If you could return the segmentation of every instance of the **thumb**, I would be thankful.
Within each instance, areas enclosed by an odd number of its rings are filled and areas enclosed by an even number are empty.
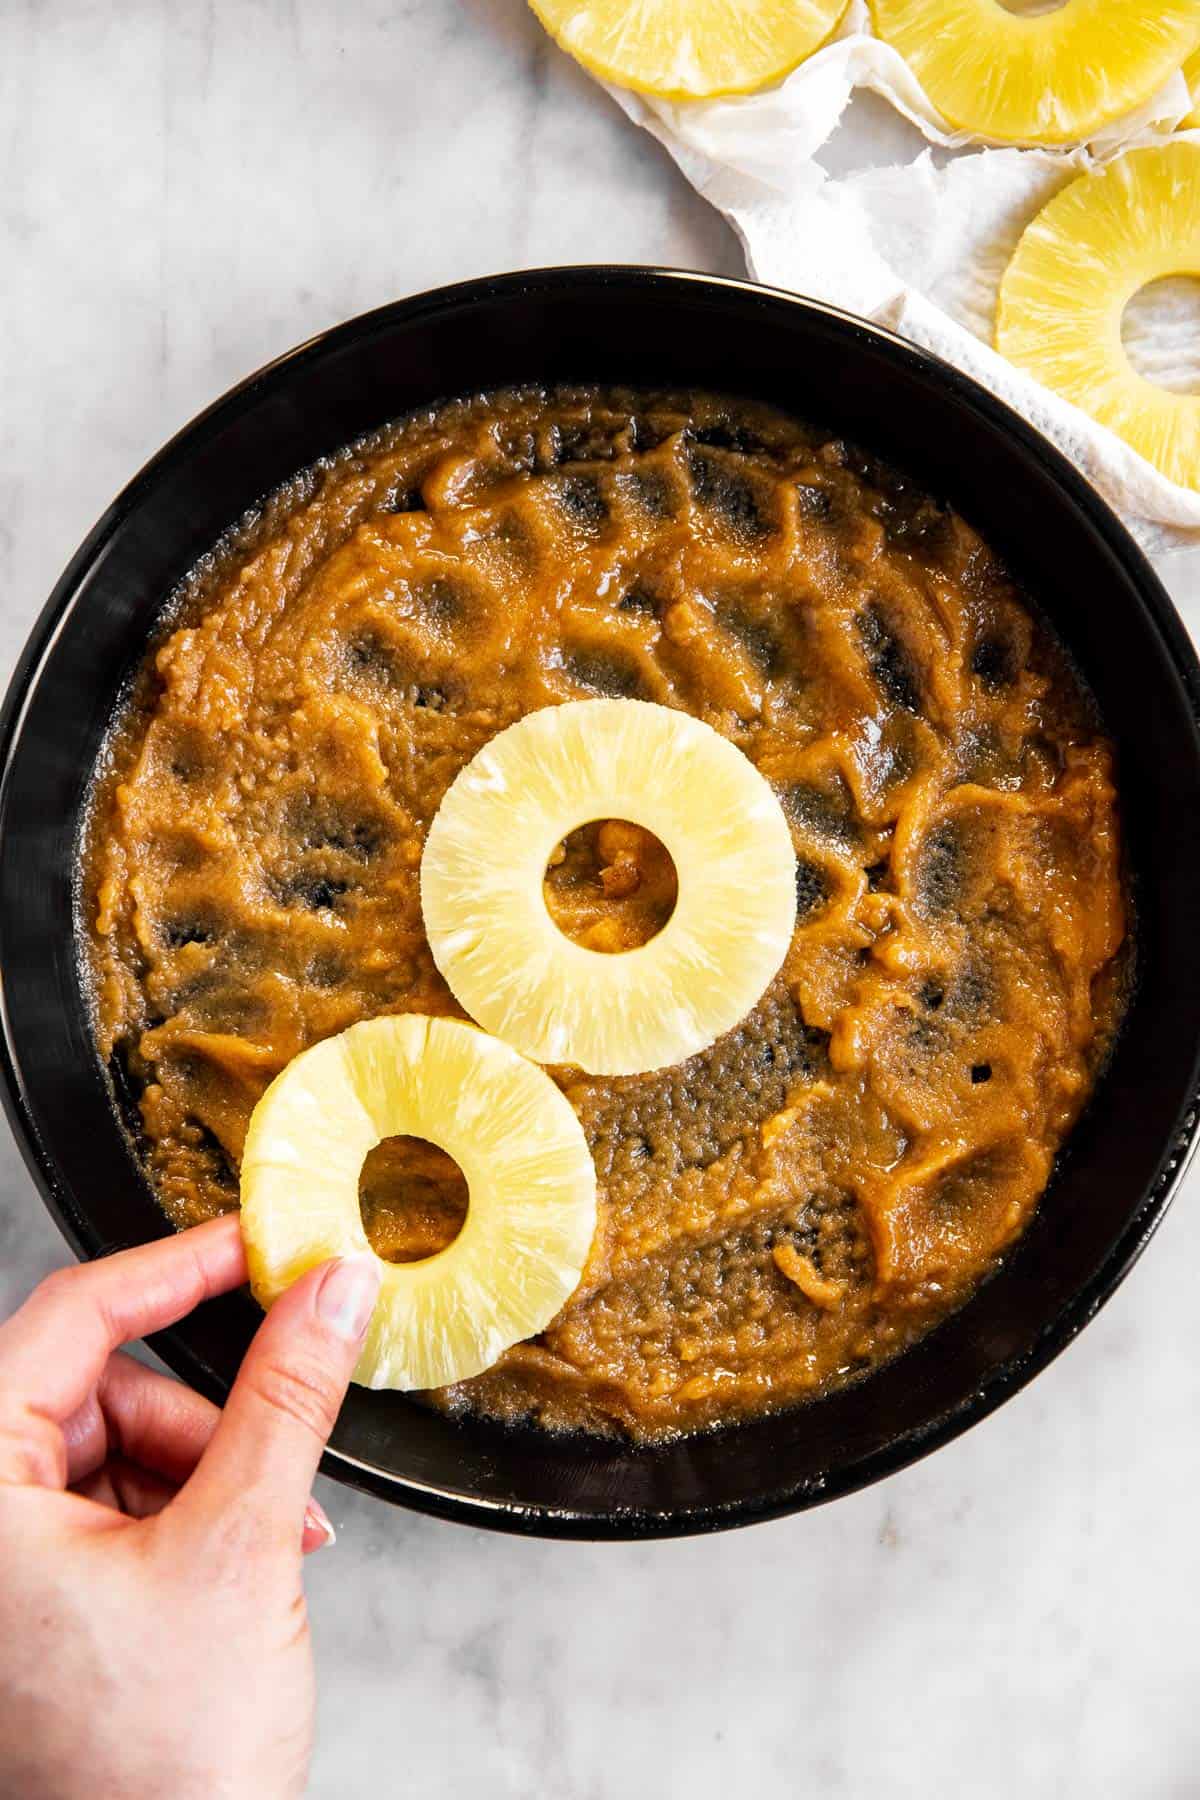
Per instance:
[[[210,1445],[171,1510],[258,1543],[275,1539],[299,1550],[301,1524],[320,1457],[341,1406],[378,1294],[382,1266],[372,1253],[333,1260],[306,1274],[276,1301],[249,1348]]]

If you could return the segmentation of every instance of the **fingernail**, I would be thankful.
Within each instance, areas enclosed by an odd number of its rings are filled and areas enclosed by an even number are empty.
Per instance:
[[[336,1532],[325,1511],[316,1500],[310,1500],[305,1512],[302,1535],[302,1549],[307,1554],[336,1543]]]
[[[379,1260],[371,1253],[361,1253],[339,1259],[328,1271],[318,1290],[315,1301],[317,1314],[330,1329],[348,1341],[357,1341],[365,1333],[378,1295],[381,1275]]]

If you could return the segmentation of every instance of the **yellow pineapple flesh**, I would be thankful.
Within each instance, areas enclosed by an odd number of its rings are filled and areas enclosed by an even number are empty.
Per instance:
[[[753,91],[782,78],[828,38],[846,8],[847,0],[530,0],[534,12],[557,43],[595,75],[619,85],[671,99],[692,99]]]
[[[594,1074],[633,1074],[677,1063],[712,1043],[750,1011],[783,961],[796,919],[795,857],[786,821],[772,789],[740,750],[697,718],[635,699],[601,699],[563,704],[530,714],[490,741],[456,777],[430,829],[420,873],[425,929],[438,967],[466,1013],[538,1062],[574,1065]],[[676,907],[661,932],[636,948],[614,954],[586,948],[563,935],[549,915],[542,890],[550,853],[578,826],[602,819],[628,820],[655,835],[674,859],[678,882]]]
[[[459,1163],[470,1195],[466,1221],[453,1243],[419,1262],[383,1263],[381,1291],[354,1377],[369,1388],[426,1389],[465,1380],[491,1366],[508,1347],[546,1328],[577,1286],[595,1232],[595,1171],[582,1128],[568,1100],[542,1070],[465,1022],[410,1014],[366,1020],[300,1054],[271,1084],[252,1115],[243,1158],[241,1219],[253,1292],[265,1307],[309,1268],[331,1257],[370,1251],[359,1204],[359,1175],[369,1150],[388,1136],[411,1135],[440,1145]]]
[[[1131,298],[1148,283],[1170,275],[1200,275],[1200,143],[1179,139],[1134,151],[1068,185],[1047,204],[1026,229],[1001,283],[995,344],[1004,355],[1121,436],[1172,481],[1200,488],[1200,395],[1166,391],[1143,378],[1132,365],[1122,342],[1122,316]]]
[[[1054,145],[1083,141],[1150,98],[1197,46],[1197,0],[1069,0],[1055,11],[1032,14],[1012,13],[996,0],[870,0],[876,31],[905,57],[930,98],[952,125],[994,142]]]
[[[1189,89],[1192,102],[1192,109],[1180,122],[1181,128],[1186,129],[1200,128],[1200,47],[1185,63],[1182,72]]]

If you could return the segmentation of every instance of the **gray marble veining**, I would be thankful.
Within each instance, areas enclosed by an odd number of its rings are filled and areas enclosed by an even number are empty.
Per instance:
[[[1077,1346],[997,1416],[917,1468],[825,1511],[723,1538],[649,1546],[574,1546],[507,1540],[423,1520],[323,1483],[341,1539],[309,1572],[322,1697],[314,1795],[553,1796],[558,1800],[715,1800],[729,1792],[899,1800],[953,1792],[985,1800],[1096,1796],[1180,1800],[1200,1793],[1200,1646],[1192,1618],[1199,1583],[1200,1363],[1194,1340],[1200,1225],[1192,1182],[1149,1255]],[[648,141],[544,39],[518,0],[200,0],[0,1],[0,661],[6,671],[63,563],[98,513],[150,452],[232,381],[314,331],[401,293],[492,269],[571,260],[648,260],[739,273],[735,241]],[[66,1255],[7,1139],[0,1151],[0,1309]]]

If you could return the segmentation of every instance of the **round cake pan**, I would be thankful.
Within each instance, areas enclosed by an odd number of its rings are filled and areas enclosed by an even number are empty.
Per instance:
[[[1053,447],[976,383],[907,343],[829,308],[750,284],[638,267],[579,267],[502,275],[403,300],[338,327],[253,375],[182,431],[113,503],[69,564],[22,654],[0,721],[0,964],[5,1098],[12,1124],[47,1206],[80,1257],[166,1233],[91,1036],[75,921],[80,832],[93,771],[118,701],[169,593],[226,528],[296,471],[395,417],[435,401],[516,383],[587,382],[705,388],[768,401],[878,453],[963,514],[1000,551],[1066,643],[1095,694],[1118,751],[1123,820],[1138,906],[1138,983],[1114,1054],[1023,1241],[970,1303],[913,1350],[858,1386],[776,1416],[651,1449],[445,1419],[397,1395],[351,1390],[325,1460],[327,1473],[398,1503],[482,1527],[581,1538],[680,1535],[767,1519],[845,1494],[908,1464],[985,1416],[1033,1377],[1094,1315],[1146,1244],[1177,1186],[1195,1137],[1200,999],[1200,669],[1180,620],[1150,567],[1110,509]],[[153,1343],[172,1369],[215,1399],[226,1393],[259,1315],[245,1293],[210,1303]]]

